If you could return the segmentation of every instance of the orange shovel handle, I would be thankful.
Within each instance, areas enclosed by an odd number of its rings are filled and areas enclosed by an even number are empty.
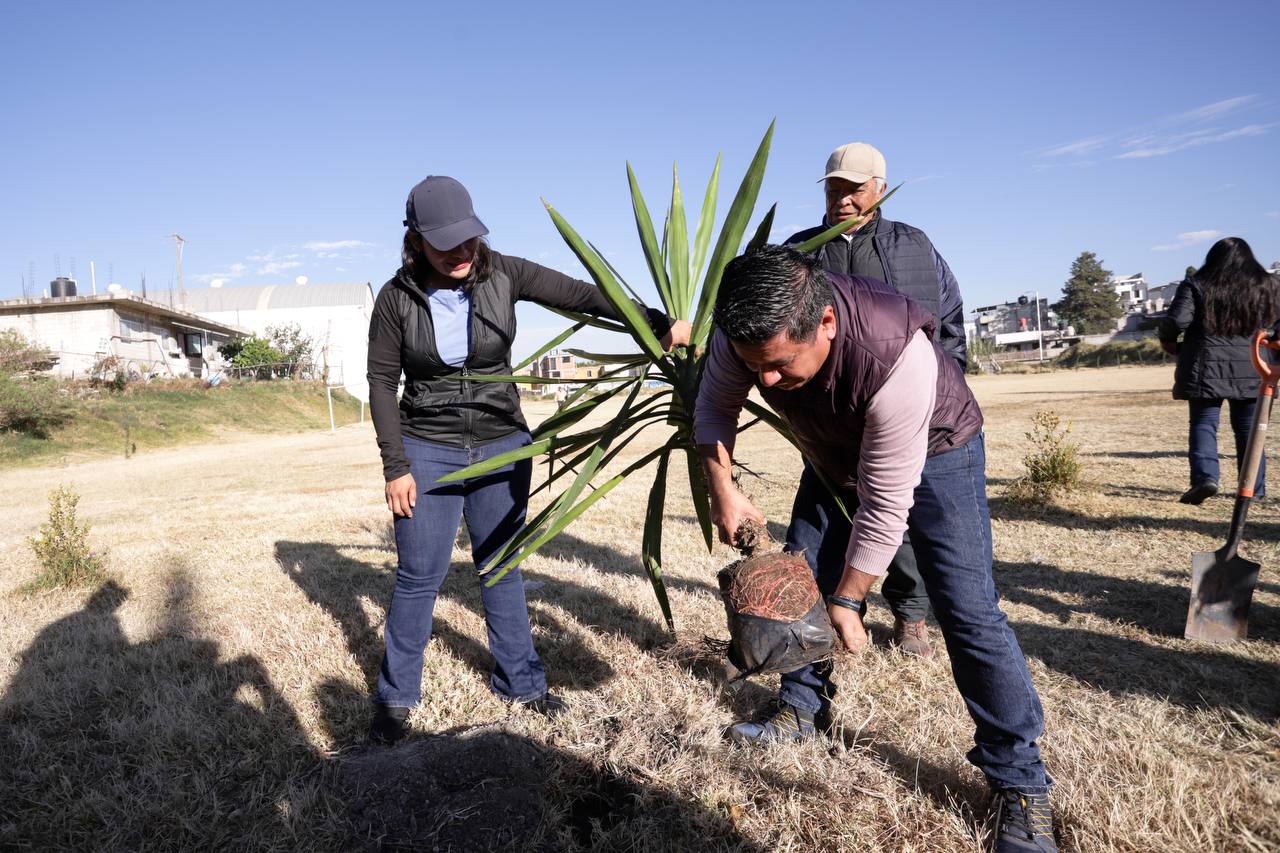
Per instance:
[[[1277,385],[1280,381],[1280,367],[1269,364],[1263,359],[1262,351],[1264,347],[1270,349],[1280,351],[1280,340],[1274,341],[1268,339],[1269,335],[1268,330],[1260,330],[1256,333],[1251,351],[1252,361],[1262,381],[1261,393],[1265,396],[1274,396]]]

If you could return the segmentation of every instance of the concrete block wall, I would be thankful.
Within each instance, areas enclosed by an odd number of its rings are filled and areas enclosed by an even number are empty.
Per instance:
[[[21,314],[0,314],[0,329],[17,329],[30,340],[52,351],[60,357],[54,371],[59,376],[70,378],[86,376],[105,348],[109,348],[111,336],[116,333],[114,312],[110,306],[94,306],[76,310],[49,312],[38,311]]]

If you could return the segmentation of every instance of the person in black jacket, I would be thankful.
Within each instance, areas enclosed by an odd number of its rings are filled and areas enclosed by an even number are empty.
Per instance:
[[[515,302],[524,300],[618,320],[614,307],[596,287],[528,261],[491,250],[481,238],[489,232],[476,216],[467,190],[453,178],[431,175],[412,189],[407,204],[401,269],[378,293],[370,321],[368,360],[370,407],[383,462],[387,506],[393,514],[398,560],[395,587],[385,624],[385,651],[378,681],[370,739],[390,744],[405,735],[408,711],[420,701],[423,654],[431,632],[433,606],[448,569],[459,524],[465,517],[476,569],[482,577],[496,569],[495,558],[525,522],[532,465],[526,458],[483,475],[451,484],[437,484],[439,477],[527,445],[531,441],[514,384],[472,377],[511,375],[511,348],[516,333]],[[496,660],[489,685],[499,697],[549,715],[563,711],[564,701],[548,693],[544,668],[533,646],[521,573],[517,567],[493,585],[480,584],[491,652]],[[689,343],[689,324],[650,309],[649,323],[666,348]],[[406,381],[398,405],[396,397],[401,373]]]
[[[883,281],[927,310],[935,318],[938,345],[965,370],[967,357],[962,301],[958,284],[948,265],[921,229],[885,218],[877,208],[866,222],[817,249],[817,256],[826,270],[846,275],[865,276]],[[790,245],[800,244],[836,224],[860,216],[882,198],[887,187],[885,158],[878,149],[860,141],[838,147],[829,157],[823,179],[826,215],[821,225],[796,233],[785,242]],[[882,593],[895,617],[891,643],[911,655],[927,658],[932,656],[925,621],[930,603],[910,542],[905,539],[883,582]],[[788,550],[802,551],[797,524],[823,527],[827,518],[837,517],[840,511],[806,464],[792,517],[798,520],[788,532]]]
[[[1280,320],[1280,283],[1258,263],[1245,240],[1229,236],[1212,245],[1200,270],[1180,285],[1165,319],[1160,323],[1159,336],[1163,349],[1177,356],[1173,397],[1190,402],[1189,458],[1191,487],[1179,498],[1183,503],[1200,504],[1220,489],[1217,432],[1222,402],[1228,401],[1230,420],[1236,441],[1237,469],[1243,459],[1256,405],[1259,379],[1250,357],[1254,334]],[[1265,458],[1255,488],[1255,499],[1264,496]]]

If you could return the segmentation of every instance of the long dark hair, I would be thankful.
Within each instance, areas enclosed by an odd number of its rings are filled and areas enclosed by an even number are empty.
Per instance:
[[[423,287],[431,287],[435,285],[436,273],[421,247],[421,237],[411,230],[406,229],[402,245],[402,270],[408,279]],[[481,238],[478,246],[475,260],[463,285],[464,290],[468,290],[489,277],[492,261],[490,250],[485,240]]]
[[[1207,334],[1222,336],[1249,336],[1259,329],[1270,326],[1280,319],[1280,285],[1255,258],[1247,242],[1239,237],[1229,237],[1218,241],[1209,250],[1204,264],[1196,274],[1201,283],[1204,301],[1204,324]]]

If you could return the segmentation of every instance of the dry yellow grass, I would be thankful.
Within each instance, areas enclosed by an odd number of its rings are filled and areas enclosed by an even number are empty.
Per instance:
[[[337,432],[261,438],[74,465],[0,472],[0,849],[373,849],[382,782],[400,784],[405,838],[435,838],[440,850],[496,847],[507,825],[515,849],[978,851],[987,839],[984,788],[963,757],[973,732],[943,659],[923,664],[880,646],[840,664],[839,741],[759,751],[732,748],[720,737],[724,727],[772,693],[763,680],[725,698],[700,638],[725,633],[713,575],[732,555],[702,548],[682,470],[673,465],[664,554],[680,640],[671,644],[639,563],[640,526],[651,475],[626,483],[526,566],[535,636],[554,688],[573,702],[570,714],[552,721],[513,711],[489,695],[479,592],[463,547],[440,600],[414,732],[455,735],[370,753],[362,743],[395,561],[371,428],[350,427]],[[986,411],[997,581],[1046,706],[1045,757],[1053,776],[1063,849],[1083,851],[1280,850],[1280,514],[1271,502],[1254,510],[1245,553],[1265,565],[1246,643],[1219,648],[1181,640],[1191,553],[1221,544],[1231,499],[1190,508],[1175,502],[1185,482],[1185,406],[1169,399],[1172,369],[1158,367],[978,378],[973,383]],[[114,580],[96,592],[15,593],[37,570],[25,540],[44,518],[47,492],[72,483]],[[1050,406],[1072,421],[1091,487],[1040,512],[1012,508],[998,497],[1018,471],[1032,412]],[[738,454],[765,477],[745,483],[780,535],[800,469],[797,455],[759,427],[743,436]],[[890,621],[877,599],[869,620],[882,639]],[[424,768],[447,768],[448,776],[423,780]],[[550,412],[541,404],[526,407],[532,421]]]

